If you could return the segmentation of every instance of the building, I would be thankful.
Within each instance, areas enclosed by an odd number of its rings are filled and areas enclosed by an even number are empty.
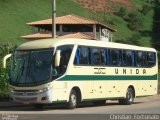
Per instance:
[[[116,30],[113,29],[103,24],[93,20],[87,19],[76,15],[70,14],[72,15],[60,16],[62,17],[57,17],[55,21],[56,23],[56,37],[61,38],[74,38],[91,39],[108,41],[112,41],[112,35]],[[28,40],[44,39],[47,38],[52,38],[52,19],[48,19],[44,20],[38,21],[28,23],[26,24],[32,27],[32,34],[23,36],[21,37]]]

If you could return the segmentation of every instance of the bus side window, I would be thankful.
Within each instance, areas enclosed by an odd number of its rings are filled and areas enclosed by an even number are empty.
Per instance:
[[[147,57],[146,56],[146,52],[138,51],[137,54],[137,65],[135,66],[140,67],[146,67],[146,61],[147,63],[146,59]]]
[[[102,48],[91,48],[91,64],[94,65],[106,65],[106,50]]]
[[[151,67],[155,65],[156,63],[156,57],[155,53],[151,52],[148,52],[147,55],[147,67]]]
[[[137,60],[136,58],[137,61],[136,64],[137,67],[141,67],[142,65],[142,52],[138,51],[136,55]]]
[[[143,58],[142,56],[143,62],[143,67],[147,67],[147,52],[143,52]]]
[[[101,62],[101,65],[107,65],[107,49],[100,49]]]
[[[87,47],[83,47],[81,46],[77,49],[75,58],[74,63],[76,65],[88,65],[90,63],[89,60],[89,48]]]
[[[132,59],[133,61],[132,56],[132,51],[130,50],[123,50],[123,65],[126,66],[132,66]]]
[[[132,51],[132,66],[135,66],[135,51]]]
[[[111,51],[111,65],[116,66],[121,66],[122,64],[122,51],[121,50],[113,49]]]
[[[110,49],[108,49],[107,52],[107,64],[110,65],[111,64],[111,60]]]
[[[80,48],[78,48],[76,52],[74,63],[75,64],[79,64],[80,62]]]
[[[60,64],[58,68],[57,67],[58,74],[62,74],[65,73],[67,66],[68,65],[71,54],[72,53],[73,45],[65,45],[57,47],[57,50],[61,50],[61,55]],[[55,73],[54,71],[53,73]]]

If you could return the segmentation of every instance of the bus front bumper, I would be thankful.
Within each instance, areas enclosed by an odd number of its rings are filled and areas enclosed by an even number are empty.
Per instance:
[[[19,91],[21,90],[17,91],[14,91],[10,92],[10,96],[13,101],[26,104],[34,104],[38,103],[43,104],[52,103],[52,89],[49,89],[45,91],[39,91],[37,92],[33,91],[35,92],[29,91],[31,92],[25,91]]]

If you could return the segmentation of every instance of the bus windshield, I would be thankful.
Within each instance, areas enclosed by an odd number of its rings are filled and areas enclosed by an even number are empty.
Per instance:
[[[11,65],[10,79],[10,83],[14,85],[22,85],[26,86],[29,85],[34,85],[36,84],[45,83],[51,80],[51,76],[52,62],[53,54],[54,50],[52,49],[44,49],[46,50],[41,50],[17,51],[14,53],[13,58]]]

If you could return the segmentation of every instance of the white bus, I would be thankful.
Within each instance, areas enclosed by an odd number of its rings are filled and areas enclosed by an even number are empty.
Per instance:
[[[67,103],[67,107],[72,109],[77,107],[77,104],[82,101],[91,101],[95,104],[102,104],[106,103],[106,100],[118,100],[120,104],[126,104],[128,105],[133,103],[135,97],[139,97],[148,96],[157,94],[158,80],[158,65],[157,54],[155,49],[124,44],[115,43],[92,40],[78,39],[45,39],[43,40],[38,40],[25,43],[21,45],[17,48],[12,56],[12,59],[9,84],[10,96],[13,101],[33,104],[37,108],[41,108],[46,104],[66,102]]]

